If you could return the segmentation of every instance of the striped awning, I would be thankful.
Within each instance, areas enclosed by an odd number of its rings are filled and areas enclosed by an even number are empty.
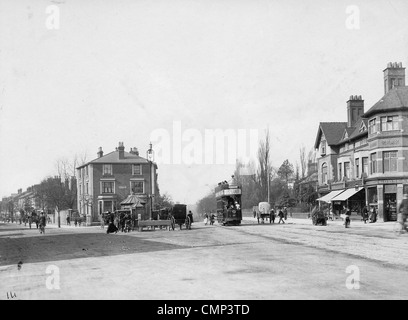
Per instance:
[[[332,198],[331,201],[345,201],[351,197],[355,194],[364,189],[364,187],[360,187],[358,188],[351,188],[347,189],[343,192]]]
[[[337,196],[346,190],[344,189],[340,189],[342,190],[336,190],[332,191],[324,196],[317,199],[315,200],[325,202],[327,203],[330,203],[332,198],[336,197]]]

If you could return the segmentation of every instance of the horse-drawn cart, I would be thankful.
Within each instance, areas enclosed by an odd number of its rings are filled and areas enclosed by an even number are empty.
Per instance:
[[[138,227],[140,232],[144,227],[150,227],[154,229],[157,227],[165,227],[169,230],[174,230],[176,225],[179,225],[180,231],[184,224],[186,229],[191,229],[191,218],[187,214],[187,205],[183,204],[176,204],[169,208],[163,208],[158,210],[154,210],[151,215],[153,215],[152,220],[144,220],[138,221]]]
[[[271,224],[272,220],[270,216],[270,204],[267,202],[260,202],[257,208],[256,212],[256,216],[258,223],[258,224],[263,223],[269,219],[269,220]]]
[[[173,222],[171,223],[173,231],[176,224],[179,225],[180,230],[181,230],[183,225],[184,223],[186,229],[191,229],[191,224],[192,222],[190,218],[187,214],[187,205],[183,204],[175,204],[171,209],[169,213],[169,219]]]

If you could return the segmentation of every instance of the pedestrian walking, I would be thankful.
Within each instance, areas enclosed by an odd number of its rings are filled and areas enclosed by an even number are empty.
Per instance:
[[[29,228],[31,229],[32,222],[32,218],[31,214],[28,218]]]
[[[208,213],[205,213],[204,217],[204,221],[205,225],[207,225],[209,218]]]
[[[284,220],[287,220],[287,209],[285,206],[283,210],[284,216]]]
[[[278,213],[279,219],[278,223],[280,224],[282,220],[283,224],[285,224],[284,217],[284,211],[283,213],[282,209],[279,209]]]
[[[44,212],[41,212],[41,215],[39,219],[40,230],[40,234],[45,234],[45,232],[46,220],[47,220]]]
[[[210,221],[210,225],[213,225],[215,221],[215,214],[213,213],[211,213]]]
[[[270,211],[270,219],[271,223],[274,223],[275,221],[275,212],[273,208],[271,208]]]
[[[365,205],[362,210],[362,221],[363,219],[364,223],[368,223],[367,222],[369,218],[369,212],[367,206],[368,205]]]
[[[377,214],[376,207],[374,206],[372,206],[371,214],[370,221],[371,219],[370,223],[375,223],[377,220]]]
[[[345,220],[344,224],[347,229],[350,225],[351,221],[350,217],[351,215],[351,210],[349,206],[345,207],[344,206],[345,212]]]
[[[194,223],[193,222],[193,213],[190,211],[192,210],[190,210],[187,216],[190,218],[190,224]]]
[[[70,226],[71,225],[70,222],[70,218],[69,214],[66,218],[67,224],[68,225]]]

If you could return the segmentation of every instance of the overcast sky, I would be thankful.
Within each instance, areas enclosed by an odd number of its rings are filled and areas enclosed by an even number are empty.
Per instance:
[[[333,1],[323,0],[289,1],[243,0],[217,1],[57,0],[53,1],[25,0],[0,0],[0,196],[6,196],[40,182],[44,177],[56,174],[55,163],[57,159],[87,153],[89,161],[96,158],[99,146],[107,153],[114,151],[119,141],[123,141],[126,151],[136,146],[144,157],[153,133],[168,132],[173,145],[174,124],[180,124],[182,135],[192,129],[204,136],[205,130],[219,129],[232,131],[258,129],[260,139],[268,126],[272,140],[272,165],[278,168],[286,158],[294,164],[299,160],[299,147],[313,148],[319,122],[346,121],[346,102],[350,95],[363,95],[366,111],[383,96],[383,70],[389,61],[408,64],[408,0]],[[229,180],[235,165],[223,164],[188,164],[182,163],[159,164],[159,184],[162,192],[168,192],[176,202],[193,203],[203,196],[220,180]],[[59,9],[59,26],[54,18],[55,8],[47,9],[51,4]],[[181,142],[181,149],[190,147],[199,140]]]

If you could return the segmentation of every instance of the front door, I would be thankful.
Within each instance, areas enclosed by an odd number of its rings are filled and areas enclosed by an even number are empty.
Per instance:
[[[384,196],[384,205],[385,221],[397,221],[397,208],[396,193],[386,193]]]

